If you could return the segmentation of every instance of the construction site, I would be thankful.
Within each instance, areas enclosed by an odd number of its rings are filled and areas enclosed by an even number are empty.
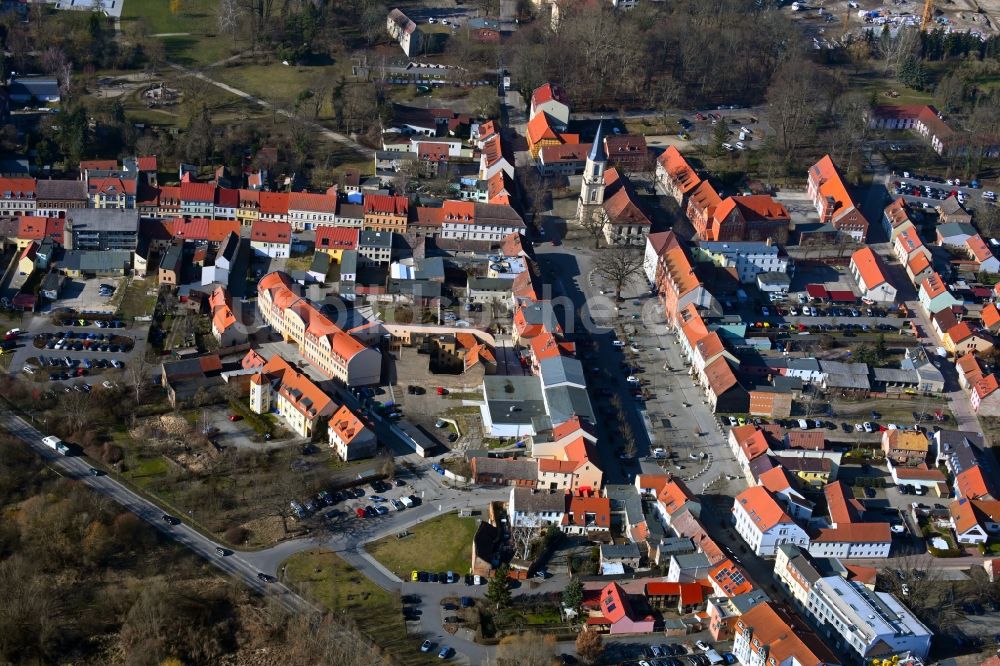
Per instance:
[[[939,29],[973,34],[985,39],[1000,33],[1000,0],[891,0],[884,2],[869,0],[812,0],[804,2],[793,2],[782,9],[802,24],[805,34],[813,39],[814,48],[828,48],[848,34],[858,35],[863,31],[881,31],[887,26],[892,35],[901,28],[914,27],[930,30]]]

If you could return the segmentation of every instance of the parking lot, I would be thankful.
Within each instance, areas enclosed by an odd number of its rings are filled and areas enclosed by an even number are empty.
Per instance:
[[[37,382],[62,382],[69,386],[75,384],[97,384],[107,381],[121,381],[125,369],[132,363],[136,355],[145,353],[145,333],[139,329],[132,329],[122,322],[120,328],[100,328],[88,319],[87,326],[79,326],[76,320],[72,326],[53,326],[49,318],[36,317],[31,321],[33,330],[20,336],[17,347],[11,351],[12,356],[10,370]]]
[[[67,280],[60,291],[60,297],[56,304],[60,308],[68,308],[83,313],[102,313],[111,314],[117,310],[117,300],[118,288],[123,282],[124,278],[106,278],[83,280],[79,279]],[[102,284],[114,286],[115,290],[113,294],[103,295],[101,288]]]

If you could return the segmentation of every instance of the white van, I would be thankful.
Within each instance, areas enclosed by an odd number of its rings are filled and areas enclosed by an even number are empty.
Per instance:
[[[809,422],[805,419],[798,419],[798,424],[801,429],[806,430],[810,429],[810,425]]]

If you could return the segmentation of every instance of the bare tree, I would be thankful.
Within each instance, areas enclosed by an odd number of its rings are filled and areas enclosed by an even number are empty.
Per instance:
[[[134,390],[136,405],[141,404],[143,390],[149,380],[149,373],[151,366],[146,360],[143,354],[136,354],[133,359],[127,367],[124,373],[128,386]]]
[[[767,93],[768,106],[775,121],[775,128],[781,147],[786,153],[790,153],[803,144],[815,130],[815,126],[836,95],[836,87],[831,77],[814,64],[807,61],[794,61],[785,64],[777,73]]]
[[[644,256],[642,251],[632,248],[607,248],[598,255],[594,265],[595,272],[601,277],[609,281],[615,288],[615,298],[620,302],[622,290],[642,277],[644,266]]]
[[[548,666],[552,663],[556,647],[555,637],[551,635],[540,635],[536,633],[524,633],[506,636],[500,641],[496,651],[496,666]]]
[[[604,236],[603,232],[604,226],[603,209],[599,207],[588,207],[582,209],[579,221],[582,229],[594,240],[594,248],[599,249],[601,240]]]
[[[519,555],[521,559],[529,559],[530,555],[530,548],[531,544],[534,540],[535,532],[535,528],[524,526],[514,526],[511,531],[511,541],[514,547],[515,553]]]
[[[217,23],[220,34],[229,35],[234,37],[238,34],[241,15],[239,0],[220,0],[217,10]]]

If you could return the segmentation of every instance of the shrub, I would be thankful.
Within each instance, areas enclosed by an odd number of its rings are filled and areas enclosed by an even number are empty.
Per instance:
[[[224,537],[227,542],[234,545],[240,545],[246,542],[250,535],[249,530],[241,526],[235,526],[225,530]]]

